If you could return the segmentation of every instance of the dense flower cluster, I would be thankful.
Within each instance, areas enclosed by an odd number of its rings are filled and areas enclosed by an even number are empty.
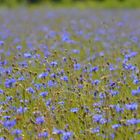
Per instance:
[[[114,140],[128,140],[139,139],[140,135],[140,56],[140,44],[139,11],[99,11],[70,9],[52,10],[41,9],[35,10],[20,9],[7,11],[1,9],[0,12],[0,140],[35,140],[39,139],[60,140],[95,140],[101,139]]]

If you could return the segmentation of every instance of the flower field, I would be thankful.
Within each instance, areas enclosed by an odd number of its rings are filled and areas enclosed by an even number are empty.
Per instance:
[[[34,10],[22,9],[9,10],[1,9],[0,12],[0,140],[105,140],[139,140],[140,136],[140,46],[140,10],[89,10],[67,9],[49,9],[41,8]]]

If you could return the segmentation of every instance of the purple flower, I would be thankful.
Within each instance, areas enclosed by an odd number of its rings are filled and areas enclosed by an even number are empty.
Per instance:
[[[93,117],[93,121],[96,122],[100,122],[101,118],[102,120],[102,115],[98,114],[95,114]]]
[[[20,135],[22,132],[22,130],[18,129],[14,129],[12,132],[12,134],[16,135]]]
[[[49,94],[48,93],[46,90],[45,92],[41,92],[40,95],[40,96],[45,97]]]
[[[49,80],[47,84],[49,86],[47,87],[52,87],[56,85],[57,83],[51,80]]]
[[[90,72],[96,72],[100,69],[98,68],[100,67],[96,66],[92,68],[91,67]]]
[[[57,66],[57,62],[56,61],[52,61],[50,64],[51,66],[56,67]]]
[[[71,132],[63,132],[63,136],[60,138],[63,140],[70,140],[73,135],[73,133]]]
[[[110,90],[110,94],[113,96],[115,96],[119,94],[119,92],[114,90]]]
[[[63,134],[64,131],[56,128],[53,128],[53,132],[51,133],[56,134]]]
[[[24,57],[27,58],[31,58],[32,57],[31,53],[24,53]]]
[[[39,116],[41,117],[37,117],[36,120],[36,124],[43,124],[45,121],[43,116]]]
[[[131,93],[133,96],[139,95],[140,93],[140,89],[136,89],[138,90],[132,90]]]
[[[134,125],[138,123],[140,123],[136,118],[133,118],[126,121],[127,126],[128,125]]]
[[[71,108],[71,110],[70,111],[74,113],[77,113],[79,110],[79,108]]]
[[[46,138],[48,137],[48,132],[44,131],[46,132],[39,133],[38,136],[38,137],[43,138],[41,137]]]
[[[74,65],[74,70],[80,70],[81,68],[81,64],[77,63],[75,64]]]
[[[48,72],[44,72],[40,74],[39,73],[38,78],[44,78],[48,76]]]
[[[26,89],[26,91],[32,94],[36,93],[35,92],[35,90],[31,87],[30,87]]]
[[[18,109],[17,107],[17,112],[18,114],[22,114],[26,112],[27,111],[27,107],[22,108],[24,107],[19,107]]]
[[[3,46],[4,45],[4,41],[0,40],[0,46]]]
[[[0,94],[3,94],[4,92],[1,88],[0,90]]]
[[[9,79],[6,79],[5,83],[5,87],[8,88],[9,88],[13,87],[16,82],[17,81],[13,78]]]
[[[122,126],[119,124],[115,124],[113,125],[112,126],[113,129],[116,129]]]
[[[138,104],[134,102],[135,103],[126,104],[125,106],[127,110],[132,110],[130,111],[137,110],[138,106]]]
[[[63,76],[62,78],[61,76],[61,80],[68,82],[68,77],[67,76]]]
[[[95,127],[97,128],[93,128],[91,129],[91,133],[95,134],[93,133],[99,133],[100,131],[100,127]]]
[[[3,122],[3,126],[9,129],[10,129],[16,125],[16,120],[7,120]]]

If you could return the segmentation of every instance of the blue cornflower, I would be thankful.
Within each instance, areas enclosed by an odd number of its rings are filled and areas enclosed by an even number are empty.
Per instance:
[[[32,56],[32,54],[30,53],[24,53],[24,57],[27,58],[31,58]]]
[[[50,100],[52,99],[48,99],[46,102],[46,105],[47,107],[50,106],[52,101]]]
[[[117,113],[122,113],[124,110],[125,109],[119,106],[121,105],[118,104],[116,105],[114,105],[114,107]]]
[[[80,52],[80,50],[74,49],[71,51],[76,54],[79,54]]]
[[[81,64],[77,63],[75,64],[74,65],[74,70],[80,70],[81,68]]]
[[[57,83],[51,80],[49,80],[47,84],[49,86],[47,87],[52,87],[56,85]]]
[[[137,110],[138,106],[138,104],[134,102],[135,103],[126,104],[125,106],[127,110],[132,110],[130,111]]]
[[[70,140],[73,135],[73,133],[71,132],[63,132],[63,136],[60,138],[63,140]]]
[[[100,69],[98,68],[100,67],[96,66],[92,68],[91,67],[90,72],[96,72]]]
[[[67,76],[63,76],[62,78],[61,76],[61,80],[63,80],[67,82],[68,82],[68,77]]]
[[[23,46],[19,45],[15,47],[17,48],[16,49],[20,51],[22,48],[22,47]]]
[[[48,76],[48,72],[44,72],[40,74],[39,73],[38,78],[44,78]]]
[[[95,127],[97,128],[93,128],[89,131],[92,131],[90,132],[94,134],[95,133],[99,133],[100,131],[100,127]]]
[[[100,94],[99,92],[99,96],[101,100],[102,99],[106,98],[106,94],[101,92]]]
[[[12,117],[10,116],[4,116],[2,117],[6,120],[8,120]]]
[[[3,46],[4,45],[4,41],[0,40],[0,46]]]
[[[3,137],[0,137],[0,140],[7,140]]]
[[[70,111],[74,113],[77,113],[79,110],[79,108],[71,108],[71,110]]]
[[[3,94],[4,92],[1,88],[0,90],[0,94]]]
[[[18,81],[24,81],[25,80],[24,76],[22,76],[18,78]]]
[[[110,90],[110,94],[113,96],[115,96],[119,94],[119,92],[114,90]]]
[[[22,130],[18,129],[14,129],[12,132],[13,133],[11,134],[18,135],[22,134]]]
[[[30,87],[26,89],[26,91],[32,94],[36,92],[35,91],[32,87]]]
[[[35,86],[36,90],[40,90],[42,86],[42,84],[40,83],[36,83],[35,85],[34,83],[34,88]]]
[[[44,131],[46,132],[42,132],[38,134],[38,137],[43,138],[41,137],[46,138],[48,137],[48,132]]]
[[[9,129],[10,129],[16,125],[16,120],[6,120],[3,122],[3,126]]]
[[[134,125],[140,122],[136,120],[138,119],[134,118],[133,118],[126,121],[127,126],[128,125]]]
[[[132,90],[131,93],[133,96],[139,95],[140,93],[140,89],[136,89],[138,90]]]
[[[46,90],[45,92],[41,92],[40,95],[40,96],[45,97],[49,94],[48,93]]]
[[[51,66],[55,67],[59,64],[55,61],[52,61],[50,64]]]
[[[57,103],[60,105],[64,105],[64,101],[61,101]]]
[[[51,133],[56,134],[63,134],[64,131],[56,128],[53,128],[53,132]]]
[[[96,122],[100,122],[101,118],[102,120],[102,115],[100,114],[95,114],[93,117],[93,121]]]
[[[98,85],[101,81],[97,79],[92,81],[92,85]]]
[[[113,130],[114,129],[118,129],[117,128],[121,127],[121,124],[116,124],[112,125]]]
[[[41,117],[37,117],[36,120],[36,124],[43,124],[45,121],[43,116],[39,116]]]
[[[11,79],[6,79],[5,83],[5,87],[8,88],[9,88],[13,87],[16,82],[17,81],[13,78],[9,78]]]
[[[21,105],[18,109],[17,107],[17,112],[18,114],[22,114],[26,112],[27,111],[27,107],[22,107]]]

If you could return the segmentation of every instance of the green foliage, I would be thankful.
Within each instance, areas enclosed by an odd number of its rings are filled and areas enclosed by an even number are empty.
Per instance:
[[[83,7],[90,6],[88,7],[107,8],[105,7],[110,8],[119,8],[117,7],[126,8],[131,8],[140,7],[140,1],[138,0],[0,0],[1,5],[11,6],[11,7],[16,5],[27,4],[31,5],[32,4],[37,4],[46,3],[53,4],[51,3],[60,4],[62,6],[75,6],[78,2],[78,6],[81,6],[82,4]]]

